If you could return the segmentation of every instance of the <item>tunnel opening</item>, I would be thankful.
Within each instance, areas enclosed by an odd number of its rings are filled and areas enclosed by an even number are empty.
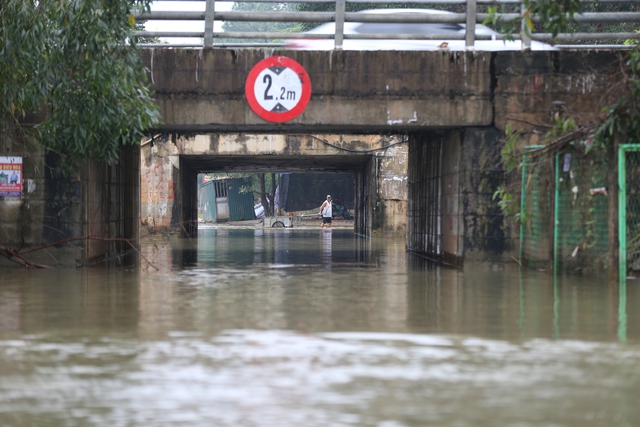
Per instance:
[[[317,218],[321,201],[331,198],[332,217],[351,221],[355,205],[355,179],[352,173],[301,172],[257,173],[235,173],[224,172],[220,173],[198,173],[198,219],[200,223],[226,223],[238,221],[258,220],[264,222],[264,218],[279,217],[276,223],[283,226],[294,226],[312,218]]]
[[[270,227],[280,225],[290,227],[310,224],[314,219],[316,223],[321,219],[317,213],[326,196],[333,194],[332,198],[346,204],[356,234],[368,234],[363,215],[366,210],[362,205],[367,198],[365,194],[367,190],[363,178],[369,159],[364,157],[342,159],[338,161],[317,157],[300,159],[287,156],[272,156],[259,160],[246,156],[194,156],[182,155],[180,159],[180,182],[177,194],[185,234],[195,236],[204,219],[205,208],[212,209],[212,195],[222,197],[215,197],[216,223],[255,220],[256,226]],[[282,197],[284,181],[288,181],[287,198]],[[205,177],[212,179],[213,185],[205,183]],[[218,212],[222,212],[222,220],[217,220]]]
[[[202,205],[198,197],[205,173],[209,178],[233,178],[251,175],[264,175],[268,183],[273,175],[277,186],[284,174],[296,178],[284,211],[309,214],[325,200],[327,195],[346,205],[347,215],[353,218],[353,230],[357,235],[370,236],[377,228],[404,233],[406,226],[406,175],[408,143],[405,136],[363,135],[277,135],[209,134],[186,136],[168,134],[154,139],[153,143],[142,146],[141,218],[143,227],[173,227],[183,235],[197,236],[199,221],[203,219]],[[228,192],[219,196],[232,197]],[[244,218],[250,218],[246,208]],[[270,205],[266,210],[274,214]]]

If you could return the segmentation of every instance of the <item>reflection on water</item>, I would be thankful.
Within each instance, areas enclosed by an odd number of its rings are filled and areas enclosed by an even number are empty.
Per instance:
[[[154,265],[126,272],[96,269],[41,271],[3,270],[0,285],[0,426],[384,426],[584,426],[637,426],[640,422],[637,392],[640,388],[640,283],[631,281],[622,288],[596,278],[548,276],[537,272],[461,272],[431,264],[404,251],[404,239],[387,238],[361,239],[346,229],[202,229],[198,239],[170,240],[159,237],[144,241],[143,254]]]

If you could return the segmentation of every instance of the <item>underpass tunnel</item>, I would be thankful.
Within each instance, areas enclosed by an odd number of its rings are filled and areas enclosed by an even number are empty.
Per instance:
[[[353,173],[345,172],[265,172],[237,173],[223,172],[198,174],[198,218],[201,223],[219,223],[257,220],[256,224],[261,224],[265,227],[288,227],[310,225],[310,220],[319,220],[319,206],[331,195],[332,216],[341,226],[350,225],[353,229],[353,214],[355,207],[355,182]]]
[[[405,135],[252,135],[228,133],[182,136],[173,134],[161,134],[142,146],[141,181],[141,218],[143,227],[153,228],[172,227],[184,235],[196,236],[198,228],[198,175],[203,173],[221,176],[225,174],[252,173],[279,174],[284,173],[312,175],[317,174],[328,177],[351,176],[352,200],[347,201],[354,220],[354,233],[368,237],[378,230],[405,234],[407,219],[407,164],[408,141]],[[318,208],[330,191],[326,190],[318,200],[312,200]],[[340,197],[342,191],[337,190],[333,197]]]
[[[506,237],[509,231],[503,217],[497,210],[493,194],[505,177],[500,162],[500,134],[495,128],[436,129],[403,135],[280,135],[210,134],[191,136],[164,135],[141,147],[141,227],[156,228],[169,227],[184,235],[196,236],[198,229],[198,173],[296,173],[349,174],[353,176],[353,199],[354,233],[369,237],[379,232],[388,232],[405,237],[408,251],[448,264],[461,267],[469,262],[499,259],[511,243]],[[316,201],[318,208],[324,199],[325,193]]]
[[[306,188],[298,188],[296,192],[297,200],[289,198],[288,208],[273,214],[286,215],[298,215],[298,212],[317,212],[326,195],[331,193],[334,201],[339,200],[346,204],[354,219],[354,231],[359,234],[367,235],[366,207],[368,189],[363,175],[370,160],[361,157],[353,159],[342,158],[338,161],[318,158],[282,156],[265,158],[260,160],[245,156],[180,156],[180,181],[176,195],[180,212],[180,222],[186,226],[184,232],[191,236],[197,235],[199,210],[197,190],[200,184],[198,174],[213,174],[218,177],[235,176],[239,174],[265,174],[268,183],[271,174],[275,174],[276,185],[280,186],[282,175],[287,174],[297,178],[298,187],[311,180],[319,180]],[[233,204],[233,199],[229,196],[228,201],[232,210],[230,219],[241,220],[253,219],[253,195],[247,195],[252,201],[250,215],[243,206]],[[224,179],[225,183],[234,182],[236,186],[242,179]],[[234,215],[237,208],[244,208],[243,213],[239,215]],[[229,220],[229,215],[218,220],[218,222]],[[223,199],[227,200],[226,184],[224,190]],[[272,211],[274,207],[270,206],[266,209]],[[306,193],[300,197],[301,191]]]

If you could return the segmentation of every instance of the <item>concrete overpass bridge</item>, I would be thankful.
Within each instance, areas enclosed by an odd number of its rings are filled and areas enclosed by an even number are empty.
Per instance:
[[[552,123],[550,114],[554,101],[562,101],[573,114],[594,114],[600,110],[611,77],[620,59],[615,51],[491,52],[329,51],[294,51],[263,49],[240,50],[155,48],[144,50],[154,94],[162,110],[163,122],[157,132],[219,135],[198,151],[183,143],[172,181],[175,194],[173,210],[183,224],[195,224],[187,231],[194,234],[197,214],[195,193],[197,172],[247,170],[257,171],[316,170],[350,172],[356,176],[356,233],[370,235],[376,224],[385,223],[375,215],[384,215],[375,205],[380,202],[378,169],[373,149],[381,140],[363,147],[361,139],[342,138],[346,151],[323,149],[309,135],[401,135],[408,140],[406,188],[406,237],[408,250],[456,265],[507,261],[515,251],[517,238],[492,198],[497,187],[506,181],[499,154],[507,122],[523,133],[522,144],[535,144]],[[253,111],[245,96],[246,77],[257,63],[273,55],[293,59],[307,71],[313,89],[305,110],[293,119],[279,124],[262,119]],[[247,135],[284,135],[283,143],[275,150],[243,143]],[[235,135],[230,145],[212,143],[222,135]]]
[[[613,48],[491,52],[474,50],[474,24],[488,17],[475,11],[475,1],[452,0],[448,3],[466,3],[467,14],[395,18],[393,22],[466,23],[466,33],[456,36],[469,50],[455,51],[444,48],[434,51],[368,51],[340,50],[341,43],[355,36],[341,33],[346,22],[369,22],[356,14],[345,12],[345,1],[336,1],[336,12],[319,13],[325,22],[335,22],[335,51],[286,50],[279,47],[239,48],[221,47],[214,42],[231,34],[216,34],[213,19],[236,20],[282,21],[280,13],[215,12],[215,0],[207,0],[204,12],[182,13],[185,19],[204,20],[204,31],[189,33],[205,42],[194,48],[148,47],[143,53],[155,98],[162,111],[162,124],[150,132],[170,134],[173,151],[167,157],[167,199],[171,199],[169,224],[186,224],[185,232],[195,234],[197,172],[222,171],[320,171],[352,173],[356,179],[356,233],[369,236],[378,228],[404,231],[409,251],[460,266],[511,262],[519,239],[511,223],[505,220],[492,197],[497,187],[508,181],[501,164],[500,151],[507,123],[520,133],[519,145],[536,145],[552,123],[553,105],[560,103],[573,114],[587,119],[611,102],[609,90],[625,61],[624,51]],[[11,247],[32,246],[80,236],[137,239],[140,231],[141,179],[144,194],[145,176],[138,149],[123,148],[120,164],[109,166],[90,164],[77,180],[65,182],[47,173],[44,160],[46,154],[25,144],[8,145],[7,155],[25,157],[25,194],[20,198],[0,198],[0,243]],[[311,89],[306,107],[285,121],[274,122],[260,117],[247,101],[246,80],[256,64],[275,55],[297,62],[307,74]],[[83,241],[69,250],[68,258],[87,261],[104,258],[126,249],[125,245],[99,240]],[[583,14],[582,22],[618,22],[620,14]],[[639,38],[638,33],[591,34],[592,40]],[[143,19],[175,19],[175,14],[150,13],[137,15]],[[317,20],[296,12],[291,19],[295,22]],[[402,150],[388,147],[391,141],[406,141]],[[630,22],[640,22],[640,13],[625,13]],[[298,37],[289,33],[268,34],[277,38]],[[232,34],[236,37],[264,37],[260,34]],[[147,156],[143,145],[143,166],[154,158]],[[392,164],[403,164],[403,170],[393,169]],[[391,214],[405,223],[388,220]],[[538,33],[533,40],[548,40]],[[573,35],[559,35],[572,41]],[[320,141],[334,141],[334,147]]]

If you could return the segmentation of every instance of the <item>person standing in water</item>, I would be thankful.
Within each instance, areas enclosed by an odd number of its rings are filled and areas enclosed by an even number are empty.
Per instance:
[[[321,228],[325,228],[325,224],[330,230],[332,219],[332,200],[330,195],[327,195],[327,199],[323,203],[320,208],[320,213],[322,216],[322,221]]]

